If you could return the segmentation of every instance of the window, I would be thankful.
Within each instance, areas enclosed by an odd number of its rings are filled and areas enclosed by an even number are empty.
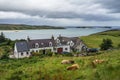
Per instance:
[[[68,40],[67,45],[70,45],[70,42]]]
[[[34,52],[34,50],[31,51]]]
[[[37,43],[35,43],[35,48],[39,48],[39,44]]]
[[[35,51],[38,53],[38,50]]]
[[[74,44],[72,40],[70,43],[70,46],[73,46]]]
[[[30,53],[26,52],[27,55],[30,55],[28,54]]]
[[[57,43],[60,43],[60,41],[61,40],[57,39]]]
[[[44,43],[41,43],[41,46],[44,47]]]
[[[51,47],[52,46],[52,42],[49,42],[49,46]]]
[[[65,48],[65,50],[68,50],[68,48]]]
[[[23,54],[24,53],[21,53],[21,57]]]

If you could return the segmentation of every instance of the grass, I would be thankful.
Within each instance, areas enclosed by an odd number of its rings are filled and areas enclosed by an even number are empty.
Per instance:
[[[90,35],[88,36],[84,36],[80,37],[86,44],[88,47],[95,48],[99,48],[99,46],[102,42],[102,40],[108,38],[112,40],[113,42],[113,46],[115,47],[119,46],[117,45],[120,44],[120,40],[119,42],[120,38],[120,30],[115,31],[117,30],[113,31],[107,31],[95,34]]]
[[[42,58],[38,57],[34,57],[22,59],[15,60],[17,59],[4,60],[0,61],[0,80],[119,80],[120,78],[119,74],[120,72],[120,50],[115,50],[113,51],[108,51],[102,52],[102,54],[94,56],[82,57],[64,57],[60,56],[56,57],[57,56],[50,57],[46,57]],[[64,59],[72,59],[77,63],[80,65],[80,69],[73,71],[67,71],[66,68],[68,66],[70,66],[70,64],[61,64],[61,61]],[[94,59],[102,59],[106,61],[105,63],[97,65],[97,66],[98,67],[94,68],[91,63]]]

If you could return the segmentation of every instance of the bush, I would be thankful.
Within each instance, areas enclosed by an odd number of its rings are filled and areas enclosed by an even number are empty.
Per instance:
[[[103,39],[103,41],[101,45],[100,46],[101,50],[107,50],[114,47],[111,45],[113,44],[111,39]]]
[[[46,55],[51,57],[53,54],[53,52],[50,52],[46,54]]]
[[[120,48],[120,44],[118,44],[118,48]]]
[[[9,57],[5,54],[3,55],[2,55],[0,59],[9,59]]]
[[[66,56],[73,56],[73,54],[71,53],[64,53],[61,55]]]

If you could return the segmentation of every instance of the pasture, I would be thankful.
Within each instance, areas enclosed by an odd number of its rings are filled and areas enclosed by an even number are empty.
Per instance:
[[[17,59],[1,60],[0,63],[0,80],[119,80],[120,78],[119,74],[120,72],[120,50],[114,50],[112,51],[108,51],[102,52],[102,54],[97,55],[93,56],[81,57],[64,57],[61,55],[49,57],[34,57],[21,59]],[[69,70],[65,69],[69,66],[71,66],[71,64],[61,64],[61,61],[64,59],[70,59],[75,61],[75,63],[79,64],[80,68],[76,70],[67,71]],[[105,61],[104,63],[99,64],[94,67],[91,62],[96,59],[101,59]]]

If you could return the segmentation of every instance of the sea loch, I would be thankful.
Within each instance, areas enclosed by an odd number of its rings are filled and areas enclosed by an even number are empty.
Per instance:
[[[109,30],[111,29],[109,28],[67,28],[65,29],[49,29],[35,30],[17,30],[19,31],[12,30],[6,31],[8,30],[0,30],[0,32],[3,32],[7,38],[9,38],[13,40],[20,39],[26,39],[28,35],[31,39],[39,39],[50,38],[52,35],[56,37],[60,35],[68,37],[76,37],[89,35],[95,33],[104,31]]]

